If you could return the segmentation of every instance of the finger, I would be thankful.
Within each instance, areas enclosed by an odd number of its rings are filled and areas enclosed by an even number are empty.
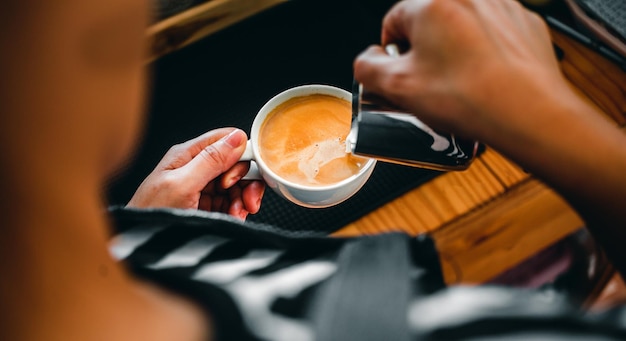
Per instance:
[[[257,214],[260,209],[261,204],[265,189],[265,184],[261,181],[253,181],[249,184],[243,188],[242,196],[244,208],[249,212],[253,214]]]
[[[225,136],[201,150],[190,162],[176,171],[179,172],[189,190],[201,190],[211,181],[232,167],[238,162],[246,147],[247,138],[245,133],[239,129],[235,129]]]
[[[248,214],[248,212],[244,209],[242,201],[239,197],[231,202],[231,204],[228,210],[228,214],[239,219],[244,220],[245,220]]]
[[[428,0],[415,0],[413,1],[401,1],[397,3],[388,11],[383,20],[381,40],[382,45],[395,44],[402,46],[409,43],[412,35],[416,35],[416,23],[420,24],[421,20],[420,16],[429,6],[436,5],[440,5],[438,1]]]
[[[216,207],[215,211],[224,213],[228,213],[233,202],[233,200],[232,200],[227,197],[220,197],[223,199],[219,202],[222,204],[218,207]]]
[[[242,189],[238,184],[228,189],[229,201],[228,206],[223,210],[228,214],[239,219],[245,220],[248,213],[245,209],[243,203],[241,196],[242,196]]]
[[[201,194],[198,204],[198,209],[201,210],[208,211],[212,211],[213,207],[212,206],[213,203],[212,196],[203,194]]]
[[[405,18],[407,9],[407,1],[401,1],[394,5],[387,13],[383,19],[382,28],[381,42],[383,46],[392,43],[402,43],[408,40],[408,36]]]
[[[406,87],[409,75],[413,67],[409,61],[411,54],[405,54],[398,57],[392,57],[387,54],[381,46],[372,46],[359,55],[355,61],[354,68],[355,79],[361,83],[370,91],[384,97],[393,102],[398,100],[398,94]]]
[[[238,162],[232,167],[223,174],[221,179],[220,184],[222,188],[227,189],[231,187],[235,184],[245,175],[246,175],[249,170],[250,164],[249,162]]]
[[[355,79],[369,89],[380,80],[381,74],[385,73],[386,67],[393,63],[393,59],[385,51],[383,47],[376,45],[372,45],[358,55],[354,62],[354,75]]]
[[[238,128],[227,127],[223,128],[214,129],[203,134],[197,137],[187,141],[181,144],[182,147],[186,149],[190,152],[192,158],[199,154],[200,152],[208,146],[218,141],[224,137],[228,135]]]
[[[210,211],[217,212],[226,212],[228,211],[223,208],[228,206],[231,202],[224,197],[222,196],[214,196],[212,199],[212,203]]]
[[[202,193],[206,195],[212,195],[212,194],[217,192],[218,190],[218,189],[214,181],[212,181],[208,183],[201,192]]]
[[[168,150],[157,166],[159,168],[169,170],[177,169],[184,166],[203,150],[207,146],[219,140],[233,131],[236,128],[221,128],[219,129],[215,129],[195,138],[173,146]]]

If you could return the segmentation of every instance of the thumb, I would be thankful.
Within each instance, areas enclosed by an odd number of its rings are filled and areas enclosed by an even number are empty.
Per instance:
[[[193,187],[201,190],[211,181],[236,164],[246,148],[247,136],[241,129],[236,129],[226,135],[219,140],[207,146],[188,163],[179,169],[183,174],[184,179]]]
[[[403,70],[400,69],[400,61],[398,57],[393,57],[388,54],[382,46],[371,46],[360,54],[354,61],[354,75],[355,79],[371,92],[384,96],[388,94],[394,90],[394,82],[398,80],[399,73]]]

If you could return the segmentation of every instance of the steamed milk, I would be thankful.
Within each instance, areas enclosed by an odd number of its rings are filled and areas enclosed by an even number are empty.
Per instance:
[[[348,101],[328,95],[316,94],[290,99],[273,110],[268,116],[262,125],[259,134],[259,146],[261,157],[272,171],[286,180],[303,185],[322,186],[336,183],[357,173],[367,160],[345,152],[345,140],[351,126],[351,106]]]

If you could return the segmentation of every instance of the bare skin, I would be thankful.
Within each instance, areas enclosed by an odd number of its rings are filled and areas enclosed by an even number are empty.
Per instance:
[[[389,99],[417,116],[429,125],[480,140],[490,145],[538,176],[564,196],[584,219],[622,274],[626,274],[626,252],[623,245],[626,240],[626,216],[622,213],[626,204],[626,135],[571,91],[557,66],[546,26],[538,16],[525,10],[515,1],[485,0],[430,1],[401,1],[388,13],[383,24],[382,45],[396,43],[409,48],[398,60],[388,57],[380,46],[373,46],[355,60],[355,77],[367,87]]]
[[[3,312],[0,322],[0,340],[205,340],[210,333],[210,319],[190,302],[134,279],[108,254],[109,225],[102,196],[104,180],[128,159],[140,134],[145,89],[144,50],[144,34],[149,12],[146,1],[45,1],[4,1],[0,5],[0,75],[0,151],[3,156],[0,178],[0,213],[4,220],[0,235],[0,302]]]
[[[247,138],[243,131],[232,128],[223,128],[208,132],[194,139],[172,147],[150,175],[145,179],[129,202],[127,207],[168,207],[223,212],[244,220],[249,213],[258,213],[265,187],[262,181],[238,181],[248,172],[249,163],[237,162],[245,149]]]

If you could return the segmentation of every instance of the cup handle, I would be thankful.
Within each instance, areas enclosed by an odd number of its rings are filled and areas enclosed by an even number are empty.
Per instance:
[[[246,148],[244,152],[241,156],[239,160],[240,161],[252,161],[254,160],[254,156],[252,148],[252,144],[251,140],[248,140],[246,146]]]
[[[252,149],[252,145],[251,140],[247,140],[246,149],[238,161],[250,161],[250,168],[248,172],[242,177],[242,180],[262,180],[262,177],[260,173],[257,165],[254,159],[254,155]]]

